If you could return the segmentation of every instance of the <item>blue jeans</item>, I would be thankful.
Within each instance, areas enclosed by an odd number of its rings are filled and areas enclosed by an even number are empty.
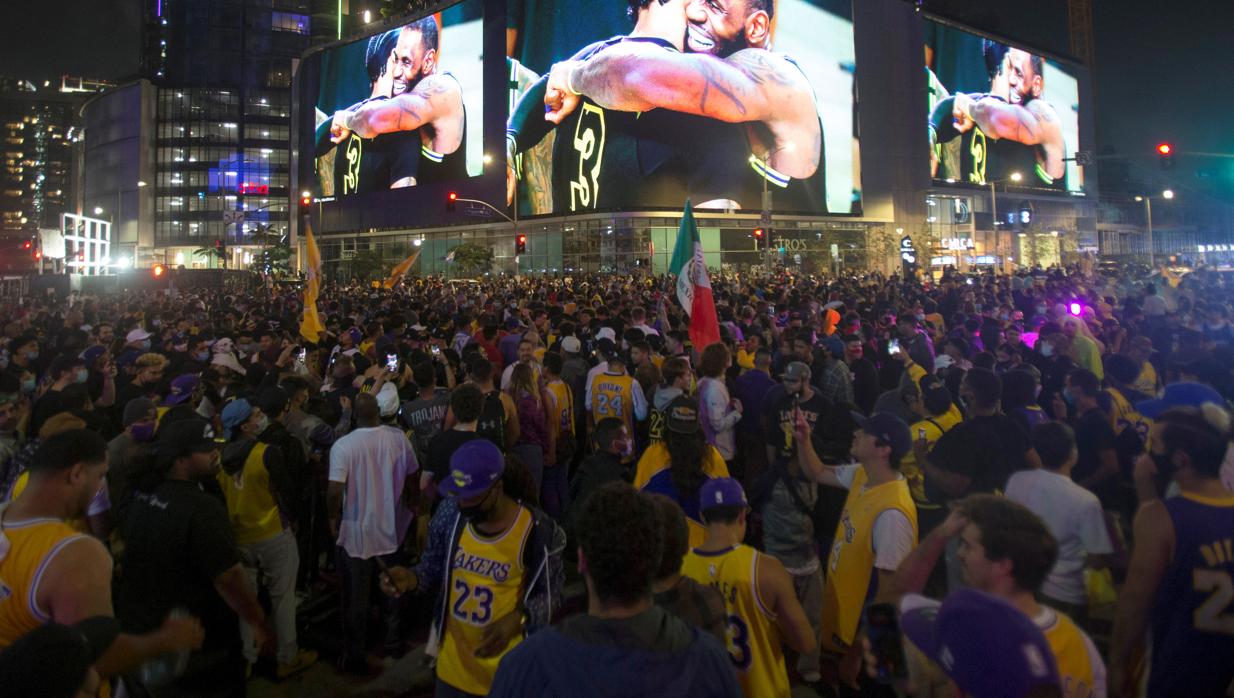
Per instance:
[[[555,520],[559,520],[566,509],[568,503],[569,485],[568,473],[569,465],[564,463],[559,463],[553,466],[545,466],[543,473],[543,480],[540,495],[540,502],[544,511]]]

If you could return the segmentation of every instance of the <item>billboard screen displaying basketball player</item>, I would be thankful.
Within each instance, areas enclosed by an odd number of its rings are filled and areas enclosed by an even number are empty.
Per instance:
[[[936,183],[1005,183],[1028,188],[1077,192],[1083,191],[1083,172],[1071,158],[1080,150],[1079,135],[1080,110],[1079,81],[1073,68],[1030,51],[986,38],[938,22],[927,20],[925,53],[928,87],[927,117],[930,143],[929,163]]]
[[[314,57],[315,89],[305,96],[314,101],[312,147],[315,197],[335,199],[394,189],[423,186],[481,175],[483,170],[483,0],[467,0],[442,11],[327,50]]]
[[[584,12],[572,0],[510,0],[507,21],[507,61],[510,115],[507,125],[507,200],[522,216],[623,210],[680,209],[688,198],[696,208],[760,211],[766,199],[776,212],[811,214],[857,214],[862,210],[856,123],[854,42],[851,0],[655,0],[588,3]]]

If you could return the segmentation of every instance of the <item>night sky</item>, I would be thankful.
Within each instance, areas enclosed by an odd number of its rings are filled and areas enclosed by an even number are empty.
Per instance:
[[[1234,4],[1229,0],[1093,0],[1097,55],[1095,67],[1098,138],[1094,151],[1126,154],[1134,167],[1155,168],[1151,149],[1162,140],[1172,141],[1180,152],[1176,176],[1192,176],[1197,169],[1215,173],[1226,189],[1234,193],[1234,160],[1191,156],[1189,152],[1234,153]],[[63,73],[117,80],[135,75],[139,56],[139,0],[46,0],[22,4],[21,11],[9,13],[0,27],[0,74],[54,80]],[[1067,52],[1066,0],[926,0],[927,9],[987,31],[1009,36],[1054,53]]]

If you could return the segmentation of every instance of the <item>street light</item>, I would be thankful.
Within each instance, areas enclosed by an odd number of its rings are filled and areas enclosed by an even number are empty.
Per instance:
[[[1022,181],[1022,175],[1018,172],[1012,172],[1008,178],[1000,180],[994,180],[987,182],[983,182],[983,184],[989,183],[991,194],[992,229],[995,237],[995,256],[999,255],[1000,249],[1000,239],[997,226],[998,224],[997,203],[996,184],[1009,182],[1018,183]]]
[[[95,206],[93,210],[94,215],[98,216],[103,214],[104,213],[104,209],[100,206]]]
[[[1150,268],[1155,267],[1155,258],[1153,236],[1152,217],[1151,196],[1139,195],[1134,197],[1135,201],[1144,203],[1146,211],[1147,237],[1149,264]],[[1174,199],[1175,193],[1171,189],[1167,189],[1162,192],[1161,198],[1165,200],[1170,200]]]

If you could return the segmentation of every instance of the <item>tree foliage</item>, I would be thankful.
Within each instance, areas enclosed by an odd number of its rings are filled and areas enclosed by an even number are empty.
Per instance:
[[[449,253],[453,254],[453,263],[461,273],[486,273],[490,271],[493,263],[493,252],[491,248],[477,243],[463,243],[450,249]]]

